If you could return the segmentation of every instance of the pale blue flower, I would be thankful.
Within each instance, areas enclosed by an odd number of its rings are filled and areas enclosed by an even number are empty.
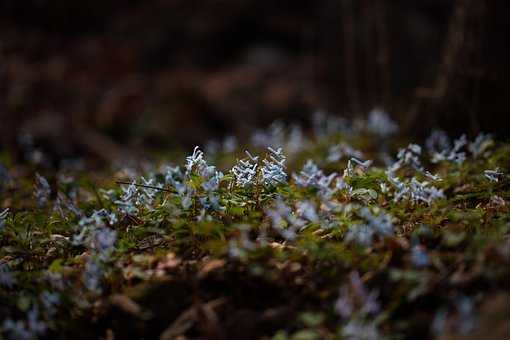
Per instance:
[[[498,167],[492,170],[489,169],[484,171],[484,175],[489,181],[494,182],[499,182],[500,179],[504,176],[504,172]]]
[[[468,148],[469,152],[470,151],[474,158],[478,158],[493,142],[492,138],[493,138],[491,134],[479,133],[473,142],[469,143]]]
[[[12,286],[16,284],[16,280],[13,275],[8,265],[6,264],[0,264],[0,285],[8,288],[12,288]]]
[[[465,161],[466,157],[465,152],[461,151],[467,144],[467,137],[463,134],[460,138],[454,141],[454,146],[450,149],[445,149],[438,152],[433,152],[431,162],[433,163],[437,163],[441,161],[448,161],[453,162],[457,164],[461,164]]]
[[[419,268],[424,267],[429,265],[430,261],[425,247],[421,245],[416,245],[412,247],[411,254],[411,260],[414,265],[415,266]]]
[[[9,212],[9,208],[7,208],[1,212],[0,213],[0,230],[1,230],[5,227],[6,221],[7,216]]]
[[[47,204],[50,198],[51,193],[51,189],[49,184],[47,180],[43,177],[37,173],[36,174],[36,180],[34,192],[35,197],[37,201],[38,207],[42,208],[43,207]]]
[[[355,149],[345,142],[340,143],[329,147],[328,151],[327,162],[336,162],[340,160],[345,157],[349,158],[352,157],[359,158],[363,158],[363,153],[360,151]]]
[[[237,163],[232,169],[231,171],[234,176],[236,181],[236,185],[240,187],[247,187],[255,184],[256,178],[257,178],[258,156],[252,156],[248,151],[244,151],[248,157],[248,158],[240,160]]]
[[[282,148],[274,149],[268,146],[269,153],[269,157],[263,160],[264,165],[262,169],[262,180],[265,185],[269,187],[275,186],[279,184],[286,184],[287,175],[285,171],[285,164],[286,158],[283,153]]]
[[[388,113],[379,108],[374,108],[369,114],[367,122],[367,127],[368,131],[382,138],[384,138],[394,134],[398,131],[398,126],[390,117]]]

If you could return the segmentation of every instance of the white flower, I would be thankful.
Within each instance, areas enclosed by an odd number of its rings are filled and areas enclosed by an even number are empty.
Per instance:
[[[285,129],[283,123],[280,121],[275,121],[265,130],[259,130],[255,132],[252,136],[252,142],[254,146],[265,147],[277,147],[285,144]]]
[[[229,240],[229,256],[235,258],[239,258],[243,256],[246,251],[252,251],[256,249],[257,244],[251,240],[249,236],[250,226],[246,225],[242,225],[238,227],[239,233],[239,237],[236,239],[233,238]]]
[[[354,157],[351,157],[347,164],[347,168],[344,171],[343,177],[351,177],[355,176],[355,170],[356,168],[361,169],[364,173],[370,167],[373,162],[370,160],[362,161]]]
[[[340,160],[344,157],[348,157],[363,158],[363,156],[362,152],[351,147],[351,146],[344,142],[337,144],[330,147],[328,151],[327,161],[330,162],[336,162]]]
[[[427,181],[421,182],[413,177],[410,182],[403,182],[390,171],[386,172],[388,180],[393,186],[395,188],[394,199],[395,202],[405,199],[409,200],[413,202],[424,202],[430,205],[434,201],[444,197],[443,191],[433,186]]]
[[[490,205],[494,207],[501,207],[506,205],[506,201],[500,196],[496,195],[493,195],[490,200]]]
[[[205,182],[201,185],[206,192],[211,193],[214,191],[218,190],[220,183],[220,182],[223,177],[224,176],[222,172],[218,171],[214,171],[213,175]]]
[[[470,151],[474,158],[478,158],[491,144],[493,142],[491,134],[479,133],[473,142],[469,143],[468,148],[469,152]]]
[[[252,156],[248,151],[244,151],[249,158],[245,159],[239,160],[237,164],[233,167],[231,171],[236,179],[236,185],[244,188],[255,184],[255,182],[257,175],[258,160],[258,156]]]
[[[421,245],[416,245],[412,247],[411,254],[411,260],[414,265],[415,266],[419,268],[424,267],[428,265],[430,261],[425,247]]]
[[[37,173],[36,174],[36,181],[34,193],[35,196],[39,207],[43,207],[48,203],[51,193],[51,189],[49,184],[47,180],[43,177]]]
[[[302,201],[297,203],[297,214],[302,217],[311,222],[315,223],[319,222],[319,217],[317,213],[315,205],[310,201]]]
[[[304,148],[306,144],[306,140],[303,134],[302,128],[296,125],[292,125],[290,129],[290,134],[289,132],[288,138],[285,144],[285,148],[289,154],[294,154],[300,151]]]
[[[83,281],[86,288],[91,291],[99,293],[101,290],[100,282],[101,282],[103,275],[103,271],[98,261],[90,257],[85,265],[85,270],[83,274]]]
[[[16,280],[12,274],[8,265],[4,264],[0,264],[0,285],[8,288],[12,288],[12,287],[16,282]]]
[[[390,167],[390,171],[394,172],[406,165],[410,166],[414,169],[420,172],[424,172],[424,169],[421,163],[420,158],[422,150],[420,146],[416,144],[410,144],[405,148],[401,148],[397,155],[397,161]]]
[[[9,208],[7,208],[1,212],[0,213],[0,230],[2,230],[3,229],[5,225],[5,221],[7,216],[9,212]]]
[[[226,208],[220,204],[220,200],[219,196],[215,195],[215,194],[211,192],[207,195],[209,196],[201,197],[199,199],[200,203],[202,204],[205,209],[207,209],[215,211],[224,211]]]
[[[230,153],[235,151],[237,147],[238,143],[237,138],[234,136],[228,136],[223,140],[222,151],[225,153]]]
[[[367,122],[367,129],[372,133],[378,136],[383,138],[395,134],[398,130],[398,126],[390,117],[386,112],[378,108],[374,108],[369,114]]]
[[[442,130],[435,129],[431,133],[427,139],[425,143],[427,150],[430,154],[440,153],[451,148],[451,143],[449,138],[447,134]]]
[[[389,214],[381,213],[377,216],[371,213],[371,212],[367,207],[363,207],[358,213],[361,217],[365,219],[366,223],[351,225],[346,235],[346,241],[349,242],[354,241],[360,245],[369,246],[372,244],[374,236],[384,237],[393,235],[393,227],[392,218]]]
[[[337,133],[350,134],[351,130],[348,125],[349,125],[346,119],[336,116],[330,115],[320,109],[319,111],[314,112],[312,119],[312,124],[314,133],[317,138],[323,138]]]
[[[297,185],[307,188],[308,187],[317,187],[319,181],[324,175],[322,171],[318,167],[311,159],[308,159],[299,174],[294,173],[292,177],[293,177]]]
[[[278,198],[275,202],[275,207],[272,209],[266,209],[266,214],[271,220],[273,229],[280,233],[281,236],[287,240],[294,240],[297,235],[297,231],[303,227],[307,222],[299,218],[293,213],[291,208],[285,204],[281,198]]]
[[[201,174],[208,165],[204,158],[204,154],[197,145],[193,151],[192,155],[186,157],[186,166],[185,166],[187,174],[191,174],[192,171],[196,171],[197,173]]]
[[[268,146],[269,154],[269,160],[267,157],[263,161],[264,165],[262,169],[262,180],[265,186],[272,187],[277,185],[286,183],[287,175],[285,171],[285,164],[286,158],[283,152],[281,147],[276,150]]]
[[[91,246],[94,251],[99,255],[101,259],[105,261],[108,260],[110,256],[114,249],[114,247],[117,237],[117,231],[107,228],[100,228],[94,232],[94,234]]]
[[[493,170],[486,170],[484,171],[484,175],[489,181],[494,182],[499,182],[499,180],[503,177],[504,173],[499,167],[498,167]]]
[[[356,318],[352,318],[342,329],[342,335],[345,339],[350,340],[377,340],[381,339],[381,335],[380,335],[374,322],[364,321]]]
[[[466,135],[463,134],[460,138],[454,141],[454,146],[450,149],[445,149],[439,152],[434,152],[432,156],[431,163],[437,163],[441,161],[449,161],[453,162],[457,164],[461,164],[465,161],[466,157],[465,152],[460,151],[463,147],[467,145],[467,140]]]

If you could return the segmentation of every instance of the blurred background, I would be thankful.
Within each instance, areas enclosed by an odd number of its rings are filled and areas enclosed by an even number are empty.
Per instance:
[[[487,0],[281,0],[269,2],[254,0],[231,1],[219,0],[97,0],[79,1],[57,0],[1,0],[0,8],[0,143],[15,154],[31,143],[43,146],[45,152],[59,159],[82,155],[108,161],[129,150],[187,147],[232,134],[242,138],[276,119],[308,125],[312,113],[318,110],[345,117],[364,116],[375,107],[384,108],[400,125],[403,132],[418,140],[436,126],[454,135],[483,131],[507,138],[510,64],[510,23],[508,19],[510,1]]]

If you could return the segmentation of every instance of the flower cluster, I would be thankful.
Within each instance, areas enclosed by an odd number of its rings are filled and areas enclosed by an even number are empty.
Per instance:
[[[357,158],[363,158],[363,153],[360,151],[355,149],[351,146],[345,142],[341,142],[341,143],[331,146],[328,151],[327,162],[336,162],[340,160],[345,157],[350,158],[352,157]]]
[[[38,174],[36,174],[36,182],[34,188],[34,194],[37,201],[37,204],[39,208],[45,207],[48,202],[50,198],[51,193],[51,189],[49,184],[47,180],[42,176]]]
[[[392,217],[388,214],[382,212],[377,216],[372,213],[369,208],[364,207],[359,210],[358,214],[367,222],[364,223],[351,225],[345,237],[347,242],[355,241],[357,243],[364,246],[369,246],[372,244],[374,237],[384,238],[393,235],[393,228]]]
[[[292,210],[289,206],[285,204],[283,200],[280,198],[275,201],[275,208],[266,209],[266,214],[271,220],[272,224],[272,228],[280,234],[284,239],[292,241],[297,237],[297,232],[306,225],[306,221],[298,217]]]
[[[443,161],[448,161],[453,162],[457,164],[461,164],[465,161],[466,157],[465,152],[461,151],[467,144],[467,139],[466,135],[462,135],[459,139],[455,140],[452,148],[446,148],[438,152],[434,151],[432,154],[431,163],[437,163]]]
[[[3,286],[8,288],[12,288],[12,286],[16,283],[16,279],[14,277],[7,264],[0,263],[0,286]]]
[[[244,151],[249,158],[245,159],[239,160],[237,164],[231,170],[235,178],[237,186],[245,188],[254,185],[256,181],[257,174],[258,160],[258,156],[252,156],[248,151]]]
[[[388,137],[394,134],[398,131],[398,125],[389,117],[388,113],[378,108],[374,108],[369,114],[367,122],[367,130],[377,136],[384,138]]]
[[[432,204],[435,200],[443,198],[444,196],[443,190],[437,188],[427,181],[421,182],[414,177],[409,181],[405,182],[401,180],[389,171],[386,172],[389,183],[390,182],[395,190],[394,197],[394,201],[397,202],[405,199],[415,203],[422,202],[427,203],[428,205]]]
[[[335,312],[347,321],[342,330],[342,335],[347,339],[371,339],[375,340],[380,338],[375,322],[368,318],[374,318],[380,311],[380,307],[377,301],[378,293],[374,291],[368,292],[357,271],[354,271],[349,274],[349,283],[344,285],[340,288],[339,295],[335,303]]]
[[[489,169],[484,171],[484,175],[489,181],[494,182],[499,182],[499,180],[503,177],[504,173],[500,168],[496,168],[492,170]]]
[[[269,153],[269,157],[263,160],[262,175],[262,180],[264,184],[268,187],[273,187],[279,184],[285,184],[287,179],[287,175],[285,171],[285,164],[286,158],[283,152],[282,148],[274,149],[268,146]]]
[[[33,306],[26,314],[26,320],[20,320],[14,321],[9,318],[5,320],[2,325],[3,330],[8,334],[14,339],[35,339],[41,336],[45,335],[47,328],[47,324],[39,319],[39,312],[37,306]]]
[[[0,230],[1,230],[5,227],[6,221],[7,216],[9,212],[9,208],[7,208],[1,212],[0,213]]]
[[[88,217],[82,217],[79,222],[79,232],[73,238],[72,242],[76,245],[85,245],[89,251],[89,255],[85,266],[85,270],[83,276],[84,285],[91,291],[97,292],[101,292],[100,282],[104,274],[102,267],[109,261],[111,256],[115,249],[115,243],[117,239],[117,232],[109,227],[117,223],[117,217],[114,213],[110,213],[104,209],[96,210]]]

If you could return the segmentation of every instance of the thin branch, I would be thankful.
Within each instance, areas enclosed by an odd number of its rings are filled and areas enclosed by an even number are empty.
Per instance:
[[[168,192],[174,192],[173,190],[165,188],[155,186],[139,184],[130,182],[120,181],[116,181],[116,184],[123,185],[133,185],[139,187],[158,190]]]

